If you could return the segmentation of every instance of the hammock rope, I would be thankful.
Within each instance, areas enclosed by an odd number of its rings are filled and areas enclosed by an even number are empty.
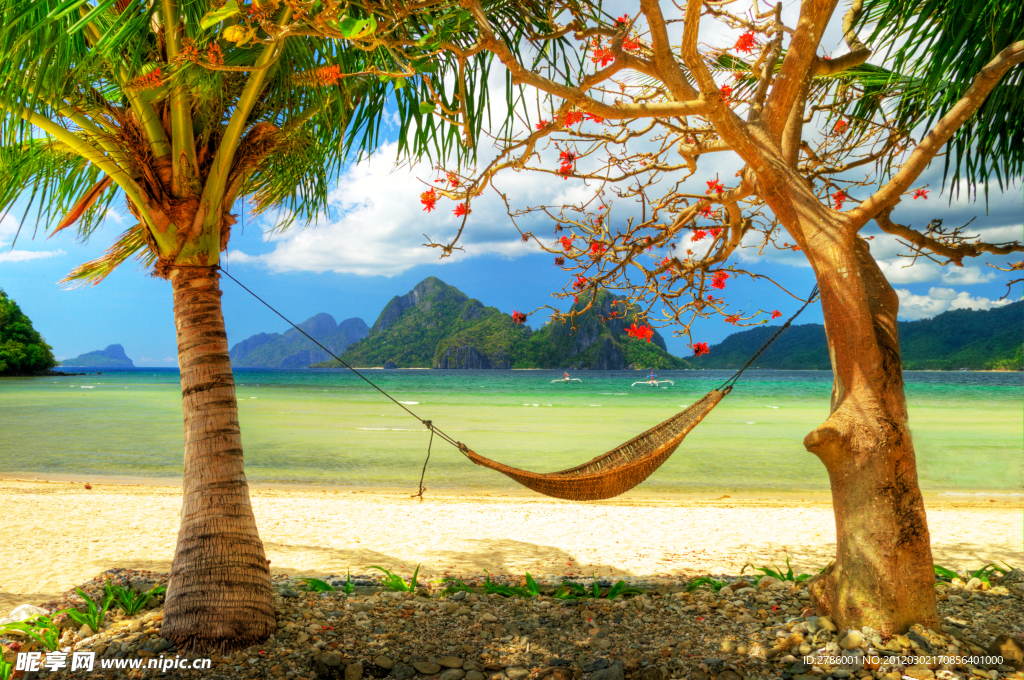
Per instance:
[[[413,495],[422,501],[425,488],[423,484],[435,434],[456,448],[475,464],[494,470],[535,491],[552,497],[578,501],[601,500],[619,495],[643,482],[668,459],[684,439],[731,390],[741,375],[791,324],[817,296],[818,289],[816,285],[805,303],[751,358],[743,367],[721,385],[684,410],[610,451],[596,457],[584,464],[553,473],[537,473],[519,469],[491,460],[477,453],[436,426],[428,419],[423,419],[299,327],[218,265],[212,269],[217,269],[321,349],[410,415],[420,421],[431,433],[417,494]]]

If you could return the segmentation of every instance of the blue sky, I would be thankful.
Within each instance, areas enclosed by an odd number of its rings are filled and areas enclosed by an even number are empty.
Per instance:
[[[345,169],[331,195],[332,215],[318,215],[313,229],[294,228],[282,235],[267,236],[275,217],[244,215],[243,225],[235,225],[226,264],[231,273],[297,323],[323,311],[339,320],[359,316],[371,325],[391,297],[404,294],[425,277],[436,276],[476,298],[507,313],[532,310],[553,302],[550,294],[568,284],[570,276],[553,265],[553,257],[521,241],[497,195],[477,199],[462,243],[466,250],[441,262],[437,250],[422,247],[425,233],[439,243],[454,234],[458,225],[451,202],[442,201],[434,213],[423,213],[417,196],[437,174],[428,164],[394,167],[394,143],[385,145],[373,161]],[[61,359],[120,343],[137,366],[175,366],[176,349],[169,282],[152,278],[129,262],[99,285],[66,290],[56,283],[79,263],[98,257],[131,222],[120,200],[88,243],[79,243],[69,229],[48,240],[42,224],[33,240],[31,219],[12,247],[20,216],[17,206],[0,220],[0,287],[18,302]],[[863,233],[874,236],[872,253],[901,297],[901,319],[927,318],[953,308],[985,309],[1021,298],[1019,284],[1009,299],[999,302],[1009,276],[988,267],[1020,258],[984,256],[956,269],[924,261],[905,269],[901,246],[871,224]],[[990,185],[990,203],[968,201],[965,193],[951,201],[941,192],[941,158],[914,186],[930,186],[928,201],[905,198],[893,214],[894,221],[918,228],[939,217],[949,226],[961,225],[976,217],[968,232],[992,241],[1020,241],[1024,235],[1024,203],[1019,179],[1004,192]],[[526,172],[501,174],[496,184],[518,207],[579,201],[587,194],[581,180],[563,181],[551,175]],[[285,323],[225,278],[223,305],[230,345],[257,333],[285,331]],[[802,254],[776,250],[759,257],[752,248],[741,251],[737,262],[750,271],[768,275],[798,295],[805,295],[815,282]],[[769,284],[733,277],[726,286],[727,300],[733,313],[779,309],[786,317],[801,304]],[[723,153],[704,157],[689,190],[703,192],[706,178],[734,176],[738,160]],[[693,340],[713,344],[737,329],[717,317],[693,325]],[[662,330],[672,354],[690,355],[686,339],[670,337],[671,329]],[[612,224],[633,215],[630,205],[612,204]],[[838,13],[822,44],[842,42]],[[524,226],[553,239],[552,224],[538,221]],[[737,38],[728,32],[705,35],[701,37],[731,45]],[[799,322],[821,322],[819,305],[808,309]],[[787,22],[795,23],[796,2],[786,2]],[[547,317],[541,310],[528,323],[537,329]],[[483,160],[494,150],[484,141],[479,152]],[[541,161],[555,167],[555,159],[542,155]]]

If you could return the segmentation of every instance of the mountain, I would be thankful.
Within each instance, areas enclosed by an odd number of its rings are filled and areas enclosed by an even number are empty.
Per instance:
[[[15,375],[32,374],[50,370],[57,364],[51,348],[33,327],[31,321],[14,301],[0,288],[0,375]]]
[[[291,328],[283,334],[271,333],[261,333],[250,337],[234,345],[229,352],[233,368],[305,368],[314,363],[329,360],[330,356],[295,329]],[[361,318],[350,318],[338,324],[330,314],[320,313],[298,325],[305,332],[339,356],[353,343],[365,337],[370,330]]]
[[[134,368],[133,362],[125,353],[123,347],[119,344],[111,344],[104,349],[86,353],[72,359],[64,360],[59,364],[63,367],[121,368]]]
[[[955,370],[962,368],[977,370],[1022,370],[1024,300],[1001,307],[983,311],[965,310],[950,310],[931,319],[898,323],[903,365],[905,370]],[[759,358],[753,366],[768,369],[809,369],[830,370],[830,365],[824,327],[815,323],[789,327]],[[722,343],[712,346],[708,355],[688,360],[697,368],[738,368],[747,362],[777,330],[780,326],[763,326],[728,336]]]
[[[631,314],[624,319],[609,319],[602,325],[598,315],[608,316],[617,297],[602,291],[592,309],[576,319],[576,330],[567,324],[549,324],[534,333],[528,326],[514,324],[510,316],[483,304],[435,277],[428,277],[405,296],[397,296],[388,303],[366,337],[351,346],[342,358],[354,367],[389,366],[402,368],[421,367],[444,368],[569,368],[620,369],[635,364],[645,367],[673,368],[686,366],[685,362],[668,354],[663,339],[656,332],[651,344],[627,337],[623,330],[632,320]],[[320,365],[338,365],[331,361]]]

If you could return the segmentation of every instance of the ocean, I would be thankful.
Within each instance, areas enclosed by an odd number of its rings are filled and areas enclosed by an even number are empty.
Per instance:
[[[572,374],[583,382],[553,383],[561,371],[368,370],[363,373],[415,413],[488,458],[533,471],[553,471],[583,463],[671,416],[726,380],[731,371],[661,371],[658,376],[675,384],[657,388],[631,384],[647,374],[631,371],[580,371]],[[417,489],[430,433],[417,421],[348,370],[239,370],[235,370],[247,478],[252,482]],[[176,369],[131,369],[68,377],[0,378],[0,475],[74,475],[86,482],[89,475],[171,478],[182,474],[182,428],[179,377]],[[752,371],[746,372],[732,393],[689,435],[679,449],[638,491],[658,494],[828,492],[829,484],[823,465],[802,447],[802,438],[828,416],[831,375],[828,371]],[[906,391],[921,485],[926,494],[1021,494],[1024,489],[1024,389],[1020,373],[958,372],[906,372]],[[458,450],[435,438],[424,484],[430,491],[508,491],[521,489],[502,475],[471,464]]]

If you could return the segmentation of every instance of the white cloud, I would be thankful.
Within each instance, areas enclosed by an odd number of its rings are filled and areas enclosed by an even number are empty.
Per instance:
[[[49,251],[5,250],[7,251],[0,251],[0,263],[13,262],[20,262],[38,259],[42,259],[64,255],[64,250]],[[0,242],[0,247],[7,245]]]
[[[973,297],[967,292],[957,292],[951,288],[931,287],[926,295],[916,295],[905,289],[895,289],[900,301],[900,308],[899,317],[914,320],[930,318],[945,311],[959,309],[986,310],[1010,304],[1010,300],[993,300],[982,297]]]
[[[878,260],[877,264],[890,284],[903,284],[936,281],[942,276],[941,268],[937,265],[927,261],[919,260],[916,264],[910,265],[911,260],[904,258],[894,258],[889,260]]]
[[[959,267],[951,266],[947,266],[942,273],[942,280],[946,283],[967,285],[985,283],[993,280],[996,276],[994,270],[984,271],[980,267],[970,266]]]

